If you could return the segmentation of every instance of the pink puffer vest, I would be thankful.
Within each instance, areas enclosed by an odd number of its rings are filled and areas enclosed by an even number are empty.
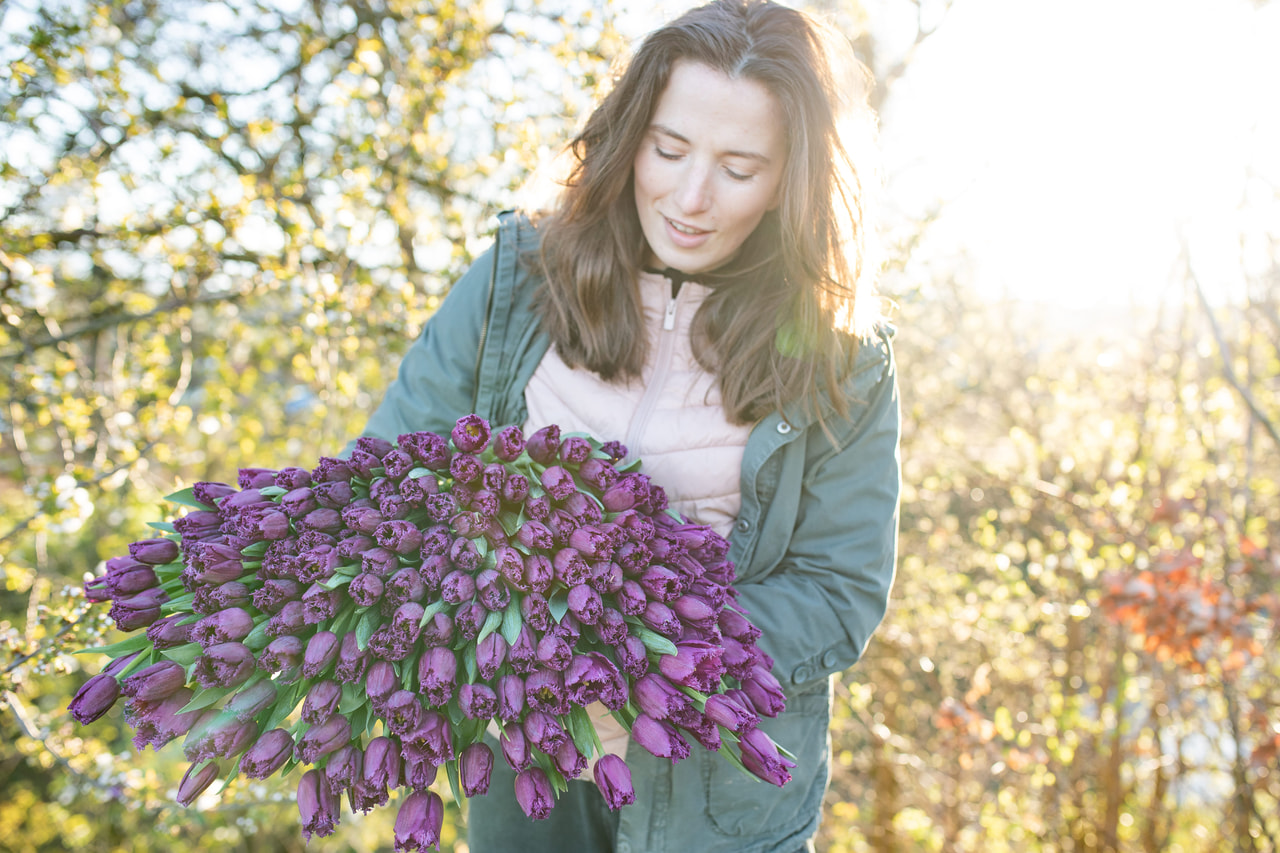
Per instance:
[[[632,456],[642,458],[644,471],[666,490],[672,508],[696,522],[707,524],[727,537],[740,508],[740,468],[750,428],[726,421],[716,380],[696,362],[692,352],[689,332],[695,312],[710,289],[692,282],[685,283],[672,300],[669,280],[659,274],[644,272],[638,277],[650,355],[639,381],[608,383],[589,370],[568,368],[552,346],[544,356],[524,392],[529,414],[525,434],[554,422],[565,432],[582,431],[603,440],[622,440]]]

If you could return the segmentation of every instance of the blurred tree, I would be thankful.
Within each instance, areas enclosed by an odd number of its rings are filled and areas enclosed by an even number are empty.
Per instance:
[[[71,691],[101,664],[66,653],[95,642],[106,627],[99,614],[87,615],[78,588],[83,575],[145,533],[158,499],[178,482],[234,479],[237,465],[306,463],[336,450],[359,430],[406,347],[456,275],[484,243],[497,210],[510,205],[529,172],[562,144],[619,47],[609,4],[522,0],[489,3],[341,2],[29,2],[10,0],[0,12],[0,368],[7,376],[0,403],[0,537],[6,594],[0,607],[0,686],[6,711],[0,718],[0,848],[8,850],[198,848],[208,833],[225,849],[301,849],[292,806],[278,806],[279,787],[260,786],[209,811],[172,809],[167,803],[181,773],[173,756],[139,759],[126,746],[127,731],[113,721],[82,730],[64,712]],[[390,825],[377,815],[346,829],[342,841],[359,850],[383,847]]]

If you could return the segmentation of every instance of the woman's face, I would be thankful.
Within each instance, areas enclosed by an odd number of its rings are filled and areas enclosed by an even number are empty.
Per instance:
[[[712,270],[731,258],[757,226],[766,212],[777,206],[787,151],[780,109],[773,96],[760,84],[750,79],[731,78],[704,64],[683,60],[675,64],[633,164],[637,212],[651,253],[648,261],[692,274]]]

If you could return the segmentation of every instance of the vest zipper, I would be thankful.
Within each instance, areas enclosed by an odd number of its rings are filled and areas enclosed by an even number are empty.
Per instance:
[[[653,373],[637,407],[627,434],[628,461],[642,455],[640,441],[654,412],[670,370],[678,335],[674,334],[680,285],[672,280],[671,291],[663,316],[662,331],[658,337],[658,347],[655,357]]]

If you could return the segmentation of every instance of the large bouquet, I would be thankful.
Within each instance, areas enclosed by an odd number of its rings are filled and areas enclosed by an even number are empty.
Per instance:
[[[516,773],[515,796],[531,819],[546,818],[558,793],[594,761],[593,778],[614,810],[634,801],[629,769],[621,757],[603,752],[588,707],[611,714],[641,747],[676,762],[690,755],[689,738],[770,783],[783,785],[794,765],[757,725],[783,709],[783,695],[753,626],[736,605],[727,541],[706,526],[688,523],[668,508],[664,491],[624,459],[625,448],[547,427],[526,439],[516,426],[495,433],[481,417],[468,414],[446,437],[427,432],[400,435],[398,443],[364,437],[348,459],[322,458],[314,469],[241,469],[238,488],[204,482],[168,498],[192,509],[171,523],[152,524],[168,535],[135,543],[85,587],[90,599],[106,603],[118,628],[137,635],[103,649],[113,662],[78,691],[69,709],[82,724],[100,718],[123,693],[139,750],[183,737],[189,768],[178,789],[178,802],[189,804],[219,777],[261,779],[303,766],[297,797],[305,837],[334,831],[344,790],[354,812],[385,804],[395,788],[404,788],[395,827],[397,851],[438,844],[444,804],[432,787],[442,766],[455,798],[486,793],[495,756],[482,737],[487,727],[499,734],[502,758]]]

